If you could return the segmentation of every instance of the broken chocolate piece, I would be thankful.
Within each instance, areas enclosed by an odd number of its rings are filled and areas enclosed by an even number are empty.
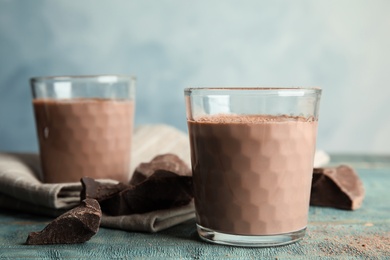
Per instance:
[[[365,193],[362,183],[354,169],[346,165],[342,165],[336,168],[314,168],[313,175],[311,192],[310,203],[311,205],[331,207],[350,210],[355,210],[361,206]]]
[[[91,237],[97,233],[100,224],[102,213],[98,202],[93,199],[87,199],[82,201],[81,205],[63,214],[51,222],[40,232],[31,232],[27,239],[26,244],[31,245],[56,244],[67,244],[82,243],[88,241]]]
[[[101,208],[104,213],[114,216],[149,212],[155,210],[166,209],[186,205],[193,199],[192,177],[188,176],[180,176],[172,172],[163,170],[156,170],[154,174],[138,185],[130,185],[128,189],[122,191],[110,198],[100,201]]]
[[[91,198],[96,200],[99,201],[106,199],[129,187],[129,185],[122,183],[115,184],[107,183],[103,183],[96,181],[92,178],[88,177],[83,177],[81,180],[82,186],[82,190],[80,194],[81,201],[87,198]]]
[[[130,184],[119,183],[117,184],[104,183],[98,182],[91,178],[85,177],[81,179],[83,188],[80,195],[81,199],[90,198],[96,199],[99,203],[103,213],[114,216],[132,214],[140,214],[152,211],[182,206],[188,204],[193,198],[192,180],[191,171],[184,161],[177,156],[172,154],[163,154],[155,157],[151,162],[140,164],[137,168]]]
[[[191,176],[192,174],[191,170],[184,161],[180,159],[177,155],[171,154],[162,154],[164,155],[159,155],[154,158],[148,163],[141,163],[135,170],[130,183],[134,185],[139,183],[145,180],[152,175],[158,170],[163,170],[172,172],[177,174],[181,176]]]

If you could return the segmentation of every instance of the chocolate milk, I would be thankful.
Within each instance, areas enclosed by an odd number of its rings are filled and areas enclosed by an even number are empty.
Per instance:
[[[51,183],[62,182],[79,182],[81,177],[86,176],[94,178],[108,178],[126,182],[129,180],[131,142],[133,123],[134,106],[132,101],[101,99],[71,99],[67,100],[41,99],[35,99],[33,102],[35,114],[37,131],[39,141],[42,167],[45,182]]]
[[[200,226],[219,232],[240,235],[267,235],[287,233],[300,230],[306,227],[307,222],[317,126],[317,121],[310,118],[283,116],[248,116],[221,115],[194,119],[196,121],[188,121],[191,148],[197,222]]]

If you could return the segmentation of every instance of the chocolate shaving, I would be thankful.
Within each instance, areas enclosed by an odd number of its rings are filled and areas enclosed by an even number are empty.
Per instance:
[[[107,199],[100,201],[101,207],[104,213],[115,216],[119,215],[138,214],[162,209],[166,209],[186,205],[193,199],[192,181],[192,177],[186,176],[180,176],[172,172],[163,170],[156,170],[154,174],[138,185],[131,185],[126,189]]]
[[[26,243],[28,245],[60,244],[67,244],[82,243],[87,241],[98,232],[102,214],[98,201],[91,199],[87,199],[82,201],[81,205],[63,214],[51,222],[40,232],[31,232],[28,237]]]
[[[332,207],[341,209],[352,210],[358,209],[361,205],[365,194],[362,182],[353,168],[345,165],[342,165],[336,168],[315,168],[313,171],[313,175],[311,192],[310,203],[312,205],[319,206]]]
[[[135,170],[130,183],[134,185],[138,184],[145,180],[152,175],[158,170],[163,170],[172,172],[177,174],[181,176],[191,176],[192,174],[191,170],[184,161],[180,159],[177,155],[171,154],[162,154],[164,155],[159,155],[154,158],[150,162],[146,163],[141,163]]]

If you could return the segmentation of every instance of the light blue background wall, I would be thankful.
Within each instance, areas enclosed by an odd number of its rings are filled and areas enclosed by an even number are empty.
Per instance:
[[[37,147],[28,80],[32,76],[53,75],[115,73],[136,75],[138,80],[136,124],[157,123],[167,123],[186,131],[183,94],[183,87],[194,86],[320,86],[324,89],[320,114],[320,123],[317,147],[332,152],[351,152],[390,153],[390,1],[329,0],[319,1],[185,1],[179,0],[107,1],[44,1],[0,0],[0,150],[34,151]]]

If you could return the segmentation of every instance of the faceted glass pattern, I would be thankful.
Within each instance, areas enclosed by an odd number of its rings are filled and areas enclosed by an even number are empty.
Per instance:
[[[124,101],[104,99],[75,99],[68,100],[34,99],[34,107],[37,125],[37,131],[40,144],[41,159],[45,182],[79,182],[81,177],[86,176],[97,178],[115,179],[121,181],[127,182],[129,178],[131,142],[134,106],[132,101]]]
[[[261,116],[253,116],[249,123],[242,119],[240,123],[234,123],[230,116],[216,117],[212,119],[203,118],[199,121],[188,121],[191,146],[197,222],[201,226],[219,232],[230,234],[251,235],[269,235],[285,233],[304,229],[307,224],[311,178],[317,128],[317,121],[307,121],[302,118],[276,118],[271,122]]]

